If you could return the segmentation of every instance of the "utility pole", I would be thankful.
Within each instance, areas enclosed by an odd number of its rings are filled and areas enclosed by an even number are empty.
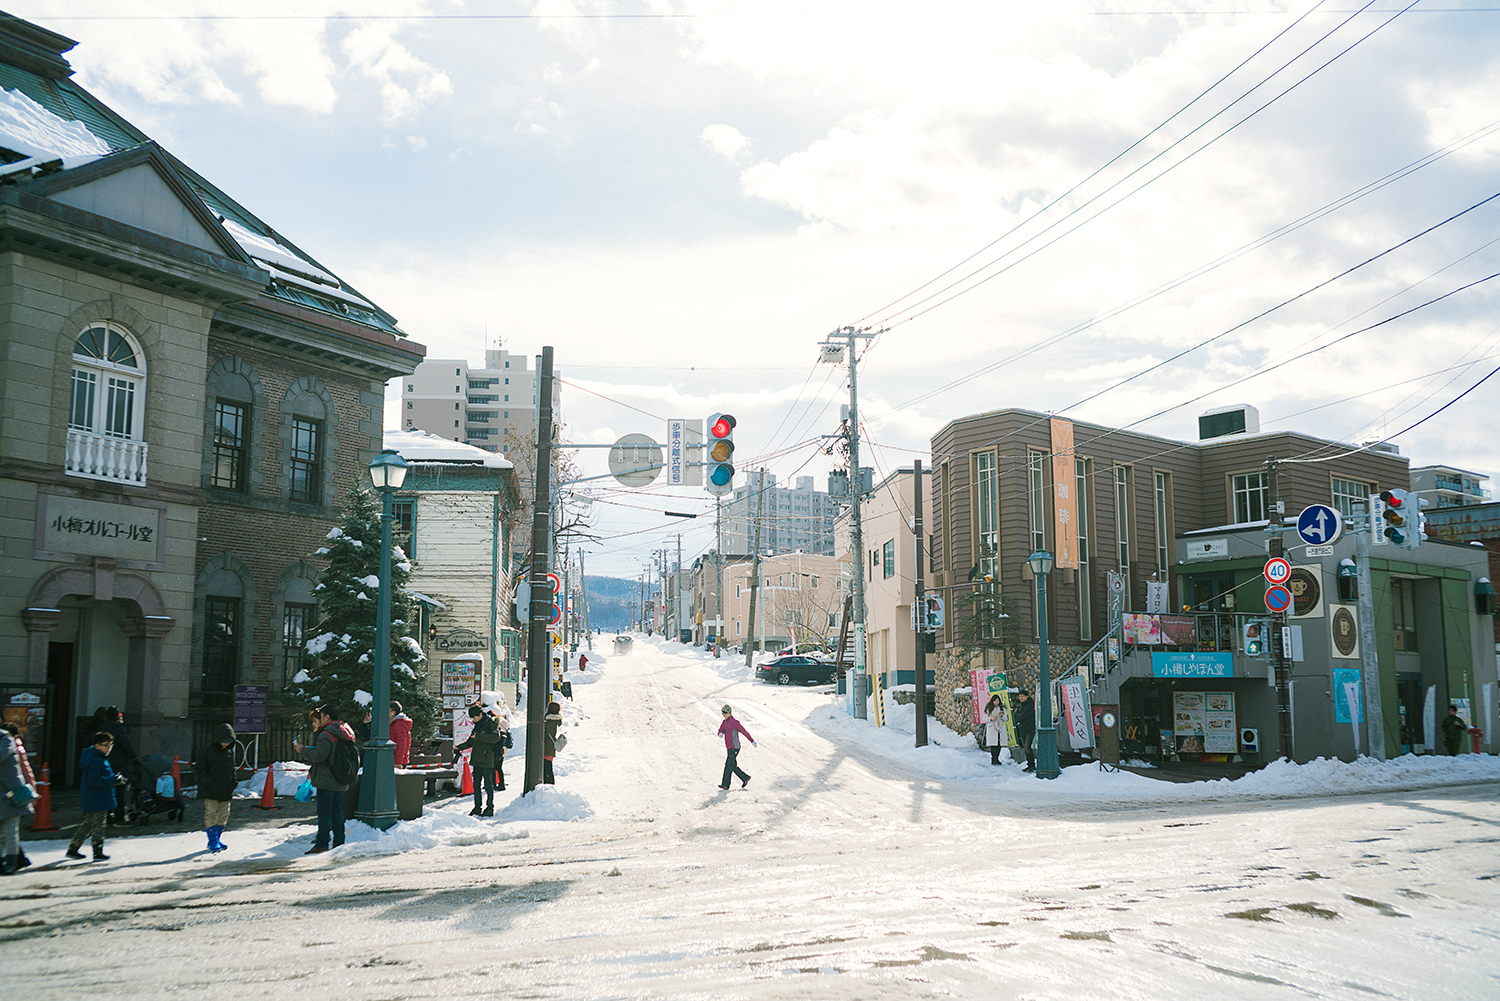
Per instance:
[[[857,400],[857,350],[859,341],[871,339],[884,331],[846,326],[830,334],[825,344],[825,353],[832,347],[847,348],[850,396],[848,421],[849,473],[852,508],[851,515],[853,560],[853,609],[855,640],[853,675],[849,687],[855,717],[864,717],[864,706],[860,700],[857,679],[865,676],[865,624],[866,618],[864,568],[865,555],[862,530],[861,505],[863,481],[859,463],[859,422]],[[837,345],[835,338],[843,338],[848,345]]]
[[[715,589],[716,605],[716,615],[714,649],[714,657],[718,659],[724,642],[723,637],[725,618],[725,606],[723,588],[723,546],[722,523],[722,497],[716,495],[715,529],[716,533],[715,561],[716,581]]]
[[[916,622],[915,689],[915,747],[927,745],[926,639],[928,635],[926,618],[923,546],[924,536],[923,507],[923,471],[920,458],[914,460],[914,477],[913,518],[915,570],[914,612]]]
[[[1360,640],[1363,690],[1368,754],[1376,760],[1386,761],[1385,734],[1374,620],[1373,593],[1370,572],[1370,533],[1374,532],[1372,504],[1365,503],[1366,514],[1363,525],[1354,529],[1355,541],[1356,582],[1358,590],[1357,609]],[[1413,529],[1420,530],[1420,523]]]
[[[761,556],[760,550],[761,532],[761,517],[763,505],[765,470],[758,471],[757,484],[757,513],[755,527],[752,568],[749,583],[750,587],[749,604],[747,618],[747,637],[744,650],[746,668],[752,667],[753,655],[755,647],[755,629],[757,597],[759,588]]]
[[[1272,614],[1272,633],[1270,646],[1277,693],[1278,734],[1281,756],[1288,761],[1293,760],[1293,732],[1291,706],[1290,651],[1286,649],[1284,629],[1286,625],[1286,615],[1283,611]],[[1278,459],[1272,455],[1267,461],[1269,487],[1268,536],[1268,554],[1272,557],[1281,557],[1284,549],[1282,535],[1283,528],[1280,510]]]
[[[680,641],[683,629],[682,614],[683,603],[682,596],[682,534],[677,533],[677,547],[676,568],[674,574],[674,624],[676,632],[675,638]]]
[[[585,568],[585,554],[581,549],[579,554],[580,572],[580,580],[582,599],[582,619],[585,641],[589,650],[593,650],[592,641],[592,632],[590,623]]]
[[[532,540],[532,556],[528,646],[526,756],[523,794],[528,794],[541,782],[544,750],[546,706],[551,689],[548,625],[551,597],[547,574],[550,545],[550,505],[544,500],[551,497],[551,473],[553,426],[553,347],[544,346],[538,369],[538,424]]]

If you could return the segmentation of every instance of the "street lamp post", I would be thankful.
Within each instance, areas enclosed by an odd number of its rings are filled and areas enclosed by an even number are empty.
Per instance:
[[[365,746],[357,818],[373,827],[386,831],[398,821],[394,780],[394,743],[389,738],[391,583],[391,545],[393,494],[403,485],[408,465],[398,452],[386,448],[371,461],[368,468],[374,488],[381,494],[381,541],[370,738]]]
[[[1037,763],[1035,774],[1042,779],[1054,779],[1060,776],[1056,731],[1054,727],[1048,657],[1048,627],[1046,595],[1047,578],[1054,566],[1053,556],[1045,550],[1037,550],[1027,560],[1037,582],[1037,613],[1039,644],[1039,711],[1041,717],[1037,731]]]

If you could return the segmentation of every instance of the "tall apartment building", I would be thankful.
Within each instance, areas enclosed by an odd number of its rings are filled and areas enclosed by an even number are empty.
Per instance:
[[[403,381],[402,406],[402,429],[420,430],[491,451],[510,452],[506,439],[533,438],[537,417],[537,373],[529,367],[529,356],[502,349],[486,350],[484,368],[472,367],[463,359],[428,359]],[[560,381],[553,381],[554,421],[560,423]]]
[[[727,554],[740,555],[751,553],[756,541],[756,519],[760,521],[760,548],[762,552],[783,553],[800,551],[827,556],[834,555],[833,530],[840,508],[827,492],[815,490],[813,476],[798,477],[795,487],[777,486],[775,475],[762,470],[748,471],[743,483],[735,488],[723,506],[724,545]]]
[[[1489,502],[1489,491],[1484,485],[1488,478],[1482,474],[1446,465],[1427,465],[1410,469],[1410,489],[1427,502],[1429,508],[1478,505]]]

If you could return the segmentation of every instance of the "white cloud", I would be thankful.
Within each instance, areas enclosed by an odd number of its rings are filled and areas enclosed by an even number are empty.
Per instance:
[[[88,14],[117,15],[121,8],[110,0],[44,0],[26,15],[45,25],[50,14],[70,18],[59,25],[82,43],[69,55],[85,84],[132,89],[151,102],[174,104],[209,102],[235,105],[245,101],[239,79],[248,82],[264,102],[327,116],[337,106],[341,89],[348,89],[357,77],[376,83],[385,122],[395,122],[454,89],[447,75],[413,54],[396,36],[411,22],[379,21],[380,13],[418,14],[432,5],[389,0],[310,2],[303,0],[265,0],[241,11],[256,16],[243,18],[212,16],[236,13],[219,0],[182,0],[169,4],[147,0],[129,8],[136,18],[87,20]],[[318,15],[352,14],[369,20],[323,20]]]
[[[732,161],[736,160],[749,150],[751,144],[749,139],[732,126],[721,124],[714,124],[706,127],[700,135],[700,140],[715,152]]]
[[[424,151],[428,145],[426,138],[418,136],[407,136],[406,139],[413,153]]]

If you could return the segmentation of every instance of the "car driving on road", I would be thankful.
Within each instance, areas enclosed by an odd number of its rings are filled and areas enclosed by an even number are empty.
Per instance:
[[[837,671],[834,665],[829,661],[803,655],[786,655],[756,666],[756,677],[762,681],[781,685],[798,684],[828,684],[837,682]]]

